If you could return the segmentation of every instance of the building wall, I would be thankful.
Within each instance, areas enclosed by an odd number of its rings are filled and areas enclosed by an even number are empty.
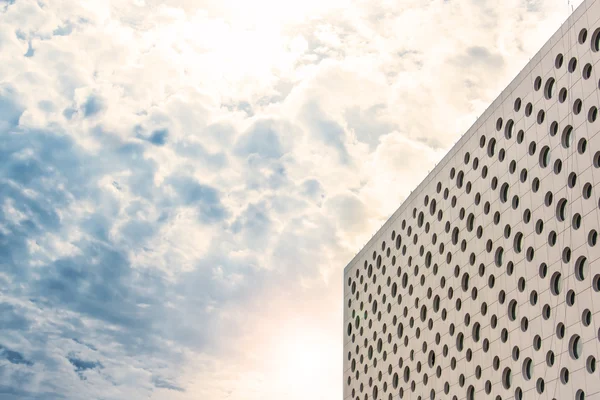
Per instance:
[[[600,0],[583,2],[549,41],[344,270],[344,399],[367,399],[600,399],[600,221],[600,121],[597,115],[600,102]]]

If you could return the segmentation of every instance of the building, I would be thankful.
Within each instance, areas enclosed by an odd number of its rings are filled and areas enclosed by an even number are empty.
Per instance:
[[[590,0],[578,7],[561,27],[360,252],[344,270],[344,400],[385,399],[600,399],[600,243],[600,123],[597,119],[600,102],[600,0]]]

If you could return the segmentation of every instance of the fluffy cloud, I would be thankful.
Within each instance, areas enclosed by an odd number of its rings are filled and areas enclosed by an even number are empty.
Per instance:
[[[0,397],[8,399],[196,399],[334,398],[341,396],[341,276],[343,267],[569,14],[564,2],[512,0],[501,5],[479,1],[306,1],[170,0],[80,1],[13,0],[0,3],[0,279]]]

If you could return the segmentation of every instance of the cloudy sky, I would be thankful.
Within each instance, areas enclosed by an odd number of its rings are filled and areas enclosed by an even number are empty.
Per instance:
[[[566,0],[293,0],[0,0],[0,399],[81,399],[326,400],[342,398],[342,269],[572,11]]]

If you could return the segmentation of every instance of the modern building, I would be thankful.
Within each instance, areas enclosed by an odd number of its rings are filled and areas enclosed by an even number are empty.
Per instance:
[[[598,119],[600,66],[600,0],[585,0],[552,37],[368,243],[347,266],[344,273],[344,400],[384,399],[600,399],[600,201],[600,123]]]

